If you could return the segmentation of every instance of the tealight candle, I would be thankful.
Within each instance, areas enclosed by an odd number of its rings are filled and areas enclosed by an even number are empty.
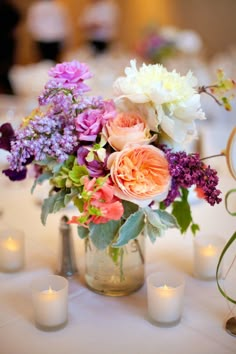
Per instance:
[[[45,330],[56,330],[62,328],[66,325],[67,321],[68,313],[68,281],[63,277],[55,275],[51,275],[35,280],[32,284],[32,296],[35,319],[36,326],[40,329]]]
[[[7,229],[0,232],[0,270],[7,272],[14,272],[20,270],[24,265],[24,233],[19,230],[13,230]]]
[[[158,272],[152,274],[148,276],[147,281],[148,308],[148,314],[150,319],[153,324],[164,327],[169,327],[178,324],[181,318],[183,305],[184,289],[184,281],[183,277],[175,273],[165,272]]]
[[[218,237],[212,237],[208,235],[198,235],[194,240],[194,273],[197,278],[208,280],[212,280],[216,279],[216,270],[220,255],[222,251],[223,247],[223,240]]]

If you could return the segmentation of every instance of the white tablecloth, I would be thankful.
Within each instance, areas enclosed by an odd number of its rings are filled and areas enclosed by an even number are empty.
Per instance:
[[[30,191],[30,181],[11,183],[4,176],[0,176],[1,195],[0,208],[3,212],[1,219],[1,228],[13,226],[24,230],[26,239],[26,264],[24,270],[14,274],[0,273],[0,354],[107,354],[174,354],[178,353],[199,354],[225,354],[236,353],[236,339],[225,332],[224,325],[226,319],[236,314],[236,309],[225,300],[218,290],[215,282],[198,280],[192,276],[193,251],[193,236],[189,233],[182,237],[177,230],[172,230],[152,245],[147,240],[146,255],[146,274],[159,270],[175,269],[185,275],[186,287],[182,320],[175,328],[160,328],[152,325],[147,319],[146,283],[138,292],[126,297],[114,298],[95,294],[86,288],[83,278],[84,271],[83,244],[73,228],[73,233],[80,277],[70,280],[69,293],[69,321],[65,328],[56,332],[43,332],[35,327],[31,300],[30,285],[31,281],[40,275],[54,273],[57,267],[59,234],[58,230],[61,214],[73,214],[72,210],[49,216],[46,228],[40,224],[40,209]],[[236,220],[226,212],[223,204],[212,207],[203,202],[193,204],[193,214],[195,222],[200,223],[202,232],[221,236],[226,240],[235,232]],[[224,158],[222,158],[221,171],[222,176],[220,186],[224,194],[230,188],[235,187],[235,182],[227,172]],[[224,283],[229,289],[235,287],[236,269],[235,276]],[[234,246],[226,258],[225,267],[229,265],[235,252]],[[233,202],[236,210],[236,201]]]

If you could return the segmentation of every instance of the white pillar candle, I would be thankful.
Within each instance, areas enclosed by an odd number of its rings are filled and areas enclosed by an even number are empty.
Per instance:
[[[206,280],[212,280],[216,279],[216,270],[220,255],[222,251],[224,245],[223,240],[217,237],[206,235],[201,234],[194,239],[194,275],[198,278]]]
[[[67,322],[68,312],[68,281],[63,277],[55,275],[50,275],[39,279],[35,279],[32,285],[32,296],[35,321],[37,327],[43,330],[56,330],[64,327]]]
[[[166,272],[159,272],[148,275],[147,282],[148,308],[148,314],[151,322],[159,326],[168,327],[178,324],[181,318],[183,305],[184,289],[184,280],[182,276],[176,273]]]
[[[8,272],[14,272],[20,270],[24,265],[24,234],[21,230],[7,229],[0,232],[0,267],[1,271]]]

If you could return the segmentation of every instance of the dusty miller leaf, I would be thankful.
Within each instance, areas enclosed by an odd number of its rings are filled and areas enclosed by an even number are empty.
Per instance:
[[[135,239],[142,231],[144,227],[145,223],[145,215],[143,209],[139,210],[135,213],[131,215],[130,216],[122,226],[119,231],[119,236],[117,240],[114,244],[111,245],[114,247],[120,247],[124,245],[130,241],[131,239]]]

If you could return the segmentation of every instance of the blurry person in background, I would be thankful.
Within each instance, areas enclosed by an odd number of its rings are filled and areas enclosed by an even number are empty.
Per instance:
[[[27,19],[27,29],[37,46],[38,51],[40,56],[40,60],[51,60],[55,62],[59,61],[70,33],[69,16],[66,8],[54,0],[37,0],[28,8]]]
[[[92,50],[95,55],[103,53],[110,49],[111,44],[116,40],[118,24],[119,16],[119,8],[117,4],[112,0],[90,0],[81,15],[78,20],[78,24],[80,28],[84,31],[86,39]]]
[[[20,21],[20,14],[17,8],[10,1],[6,0],[0,0],[0,93],[5,94],[14,94],[11,84],[9,80],[9,72],[14,63],[15,59],[16,37],[16,33],[17,27]]]

